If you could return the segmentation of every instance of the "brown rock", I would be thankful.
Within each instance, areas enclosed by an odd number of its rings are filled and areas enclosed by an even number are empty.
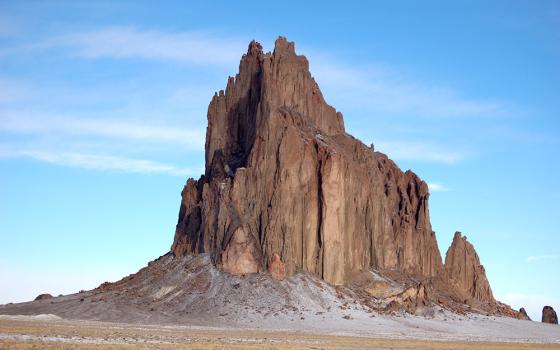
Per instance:
[[[428,304],[428,299],[425,287],[422,283],[416,286],[410,287],[406,289],[400,293],[391,297],[384,299],[389,302],[390,308],[393,312],[397,304],[401,309],[408,311],[409,313],[413,313],[419,308]]]
[[[494,304],[495,302],[488,280],[487,280],[484,267],[480,263],[479,258],[474,248],[460,232],[456,232],[451,245],[446,253],[445,264],[445,268],[450,285],[454,287],[466,297],[465,302],[470,304],[471,300],[479,302]]]
[[[558,324],[558,320],[557,315],[554,309],[550,306],[544,306],[542,313],[542,323]]]
[[[272,257],[269,262],[268,268],[270,273],[272,277],[278,280],[282,280],[286,278],[286,268],[279,255],[275,253]]]
[[[531,319],[528,315],[525,309],[522,306],[519,311],[521,319],[527,320],[531,321]]]
[[[334,284],[343,284],[353,272],[370,269],[397,269],[411,275],[423,277],[435,276],[442,268],[441,258],[429,219],[427,184],[410,171],[403,173],[391,160],[345,133],[342,115],[326,103],[309,71],[307,58],[295,54],[294,44],[280,37],[272,54],[263,52],[260,44],[252,42],[242,59],[236,77],[228,79],[227,88],[214,96],[208,109],[205,174],[197,181],[190,179],[183,190],[181,206],[172,252],[176,255],[191,253],[210,253],[222,270],[236,274],[266,270],[276,262],[274,254],[281,255],[287,276],[298,270],[311,272]]]
[[[53,299],[52,298],[54,297],[50,294],[46,293],[38,295],[34,300],[36,301],[41,300]]]
[[[236,228],[229,243],[221,254],[221,266],[222,270],[234,275],[240,275],[260,272],[259,271],[259,262],[258,257],[261,255],[256,251],[257,247],[254,241],[254,237],[247,234],[244,228],[240,226]]]

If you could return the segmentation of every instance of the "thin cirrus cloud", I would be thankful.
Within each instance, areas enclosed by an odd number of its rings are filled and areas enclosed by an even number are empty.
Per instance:
[[[481,100],[464,97],[452,88],[431,83],[413,81],[396,73],[385,65],[374,66],[348,66],[318,53],[317,61],[312,61],[312,73],[316,76],[319,83],[326,90],[329,95],[335,96],[353,106],[360,108],[390,113],[408,114],[414,117],[442,118],[502,116],[506,115],[510,112],[507,104],[501,101]]]
[[[141,121],[117,121],[111,120],[56,117],[41,115],[29,115],[13,113],[0,114],[0,131],[4,132],[21,134],[48,135],[58,134],[63,136],[80,135],[121,139],[138,140],[169,144],[180,145],[187,149],[200,150],[204,147],[205,133],[203,129],[199,128],[186,129],[169,126],[161,126],[151,125]]]
[[[149,160],[124,157],[119,157],[110,155],[90,154],[71,152],[61,152],[30,150],[12,151],[0,150],[0,157],[27,157],[35,160],[52,164],[101,171],[113,171],[131,173],[156,174],[164,174],[176,176],[194,176],[199,175],[202,171],[202,167],[192,168],[183,168],[173,165]]]
[[[403,118],[422,117],[437,118],[448,117],[497,116],[507,114],[507,109],[502,102],[470,99],[450,88],[406,79],[384,66],[349,66],[332,57],[319,55],[310,59],[312,72],[327,95],[335,97],[335,103],[346,104],[352,108],[375,112],[399,113]],[[56,35],[26,46],[3,49],[0,54],[15,54],[38,50],[62,50],[70,56],[86,59],[110,58],[115,59],[141,59],[157,61],[171,61],[188,65],[213,64],[230,67],[237,63],[245,45],[237,39],[220,37],[200,32],[175,32],[116,26],[97,29],[70,34]],[[33,134],[54,132],[65,135],[82,134],[125,139],[145,140],[160,143],[181,145],[188,149],[202,150],[204,143],[204,124],[191,129],[152,125],[122,120],[104,120],[49,117],[7,117],[0,115],[0,131]],[[455,150],[449,144],[445,147],[423,142],[401,142],[394,140],[390,142],[380,142],[375,145],[392,158],[398,160],[453,164],[465,159],[467,152]],[[423,137],[422,131],[417,131],[416,139]],[[302,50],[308,52],[314,56],[313,50]],[[433,190],[446,190],[441,187]]]
[[[347,65],[329,55],[322,54],[318,51],[303,49],[311,56],[312,71],[322,86],[334,96],[347,100],[354,105],[394,113],[411,113],[415,116],[428,117],[491,116],[508,114],[508,108],[503,102],[472,99],[463,97],[460,93],[451,88],[430,83],[413,81],[394,73],[393,70],[384,65],[373,66]],[[116,59],[140,59],[166,61],[172,61],[185,64],[216,64],[234,68],[247,43],[236,38],[212,35],[207,33],[194,31],[176,32],[140,29],[133,27],[114,26],[70,34],[54,36],[35,43],[0,50],[0,55],[6,55],[52,49],[69,50],[71,56],[89,59],[109,58]]]
[[[38,50],[67,49],[71,51],[71,55],[92,59],[103,58],[126,59],[140,58],[142,59],[172,61],[189,64],[230,64],[238,61],[240,51],[245,46],[236,40],[219,38],[210,34],[201,32],[170,32],[154,30],[142,30],[132,27],[109,27],[101,29],[54,36],[41,41],[20,46],[5,49],[0,51],[0,55],[9,55],[33,52]]]
[[[182,149],[186,151],[201,151],[204,146],[204,133],[202,129],[187,129],[168,126],[158,126],[140,121],[113,121],[109,120],[57,117],[45,115],[35,115],[31,116],[23,114],[7,115],[0,114],[0,134],[13,136],[6,139],[0,150],[0,158],[29,158],[42,162],[63,166],[100,171],[110,171],[149,174],[163,174],[175,176],[198,176],[201,172],[201,167],[183,167],[155,160],[142,159],[119,155],[119,153],[135,153],[140,144],[146,150],[156,150],[155,157],[159,157],[162,147],[173,154]],[[96,147],[92,150],[84,149],[83,141],[85,138],[102,147]],[[119,142],[116,149],[110,140]],[[35,145],[37,140],[41,146]]]
[[[451,151],[447,150],[442,146],[432,144],[424,142],[393,141],[389,142],[380,141],[376,143],[376,148],[384,153],[388,154],[393,159],[398,160],[411,161],[434,162],[439,163],[452,164],[463,160],[466,156],[465,152]]]
[[[557,260],[560,258],[558,255],[550,254],[548,255],[543,255],[531,256],[527,257],[526,261],[529,262],[536,262],[546,260]]]
[[[429,183],[427,184],[430,191],[435,192],[445,192],[449,190],[446,186],[438,183]]]

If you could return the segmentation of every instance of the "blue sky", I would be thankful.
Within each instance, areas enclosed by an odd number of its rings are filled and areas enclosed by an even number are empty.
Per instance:
[[[456,230],[462,231],[476,247],[497,297],[517,308],[524,305],[535,319],[545,303],[560,309],[560,237],[557,224],[559,214],[560,72],[560,3],[553,1],[364,2],[346,6],[338,2],[289,2],[231,4],[225,1],[208,4],[181,2],[100,2],[70,1],[34,2],[0,1],[0,303],[28,300],[40,293],[71,293],[132,273],[170,248],[179,207],[180,192],[187,177],[198,177],[202,171],[207,106],[213,93],[225,87],[227,76],[236,73],[240,57],[251,39],[259,40],[268,51],[279,34],[296,42],[296,50],[309,58],[311,70],[329,103],[344,114],[347,131],[393,158],[403,170],[411,168],[431,186],[431,219],[443,256]]]

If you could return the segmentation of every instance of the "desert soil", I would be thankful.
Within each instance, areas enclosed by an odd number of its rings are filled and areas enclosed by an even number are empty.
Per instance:
[[[0,349],[179,349],[351,349],[523,349],[560,349],[560,344],[485,342],[374,338],[366,336],[353,336],[335,335],[318,332],[247,329],[144,325],[90,321],[65,320],[46,315],[33,317],[11,316],[0,316]]]

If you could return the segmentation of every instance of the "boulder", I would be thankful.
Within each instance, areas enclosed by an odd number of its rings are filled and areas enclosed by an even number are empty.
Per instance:
[[[53,299],[52,298],[54,297],[50,294],[46,293],[38,295],[34,300],[36,301],[41,300]]]
[[[521,315],[521,319],[527,320],[531,321],[531,319],[528,315],[526,311],[522,306],[519,311],[520,315]]]
[[[542,323],[558,324],[558,320],[557,315],[554,309],[550,306],[544,306],[543,310],[542,311]]]

